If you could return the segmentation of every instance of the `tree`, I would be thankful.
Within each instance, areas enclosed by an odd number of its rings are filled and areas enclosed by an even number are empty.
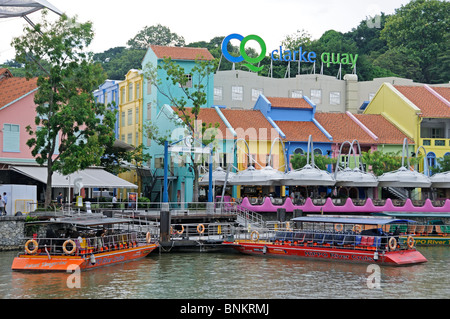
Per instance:
[[[104,52],[95,54],[93,57],[95,61],[100,63],[107,74],[107,78],[113,80],[123,80],[125,76],[130,69],[141,69],[142,65],[142,59],[144,58],[146,51],[145,49],[133,49],[122,47],[115,47],[108,50]]]
[[[450,30],[450,2],[446,1],[432,0],[414,0],[396,10],[395,14],[388,17],[385,27],[381,33],[382,39],[386,40],[390,49],[405,47],[409,53],[420,61],[420,76],[413,79],[422,82],[430,83],[437,77],[431,70],[437,63],[439,53],[446,49],[449,45],[444,42],[448,38],[448,34]]]
[[[400,152],[392,152],[384,153],[380,151],[369,151],[367,152],[363,152],[361,158],[363,163],[367,165],[369,171],[370,169],[374,175],[379,176],[385,173],[397,170],[401,167],[402,159]],[[410,158],[410,163],[413,167],[420,162],[423,157],[419,156],[419,157]],[[406,158],[405,161],[406,164]]]
[[[136,50],[143,49],[147,49],[149,45],[172,46],[184,46],[185,42],[184,38],[175,33],[171,32],[169,28],[160,24],[148,27],[147,26],[126,43],[132,48]]]
[[[450,171],[450,155],[446,155],[441,158],[439,158],[437,159],[438,165],[435,167],[431,167],[431,170],[433,174],[446,172]]]
[[[35,123],[38,129],[34,132],[30,126],[26,127],[28,132],[32,136],[27,142],[38,164],[47,166],[47,185],[45,195],[45,205],[47,208],[51,201],[53,173],[57,171],[65,175],[84,169],[92,165],[98,165],[103,154],[105,145],[111,145],[114,141],[114,130],[115,114],[104,106],[96,103],[92,93],[95,88],[106,79],[100,65],[91,63],[91,58],[84,50],[90,44],[94,35],[91,22],[83,23],[78,23],[76,19],[62,15],[57,22],[51,23],[46,20],[46,12],[43,12],[42,22],[33,27],[26,27],[24,35],[13,39],[12,44],[16,51],[16,61],[25,65],[25,70],[29,78],[38,69],[44,70],[46,74],[38,77],[38,89],[35,95],[36,112]],[[47,61],[48,68],[44,68],[39,61]]]
[[[186,85],[189,80],[187,76],[188,72],[177,63],[169,58],[165,58],[162,63],[155,67],[150,63],[145,66],[144,71],[144,76],[155,85],[160,93],[167,97],[170,101],[172,106],[176,108],[178,117],[181,121],[181,125],[185,127],[188,135],[192,136],[194,140],[201,141],[203,145],[209,145],[214,141],[215,137],[213,127],[217,128],[219,124],[207,123],[202,123],[202,127],[198,127],[198,119],[200,108],[206,104],[207,100],[206,85],[209,77],[212,77],[217,67],[216,59],[211,61],[198,59],[195,62],[195,66],[190,70],[192,86]],[[190,154],[191,160],[189,164],[193,168],[194,174],[193,202],[197,202],[199,197],[199,167],[202,162],[197,160],[194,154]],[[162,81],[157,75],[157,70],[163,70],[166,74],[165,80],[171,82],[172,88],[181,89],[184,94],[179,98],[171,92],[169,87],[166,91],[162,86]],[[156,141],[161,145],[169,138],[166,136],[161,136],[155,126],[151,127],[147,131],[147,136],[151,139]],[[207,130],[209,134],[206,134]]]
[[[320,155],[314,155],[314,162],[317,167],[322,170],[327,170],[327,166],[330,164],[334,164],[338,161],[334,158],[330,158],[326,156]],[[292,165],[293,169],[299,169],[304,167],[307,163],[307,156],[303,154],[296,154],[291,158],[290,162]]]

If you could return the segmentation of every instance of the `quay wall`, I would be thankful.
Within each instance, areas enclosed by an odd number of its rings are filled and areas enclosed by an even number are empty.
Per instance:
[[[25,232],[24,233],[25,225],[25,216],[10,217],[6,216],[4,217],[0,217],[0,251],[19,250],[23,248]]]

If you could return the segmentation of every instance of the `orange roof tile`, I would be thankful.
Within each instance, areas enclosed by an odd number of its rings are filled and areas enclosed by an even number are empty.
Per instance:
[[[305,99],[301,98],[292,98],[272,97],[266,97],[269,101],[270,102],[272,107],[283,108],[295,108],[308,109],[312,109],[312,107]]]
[[[326,142],[330,143],[331,142],[319,129],[313,122],[286,121],[276,121],[276,123],[282,132],[286,135],[286,139],[289,141],[308,141],[309,135],[313,135],[312,136],[314,142]]]
[[[433,87],[431,88],[444,98],[448,101],[450,101],[450,87]]]
[[[392,124],[385,118],[381,115],[375,114],[353,114],[356,118],[378,137],[377,144],[402,144],[406,135],[402,133],[399,129]],[[414,144],[412,140],[408,138],[409,145]]]
[[[195,59],[204,60],[213,60],[214,58],[210,52],[205,48],[180,47],[175,47],[161,46],[151,45],[150,47],[158,58],[162,59],[168,57],[172,58],[174,60],[197,60]]]
[[[450,118],[450,108],[442,101],[436,97],[423,86],[394,86],[399,91],[422,111],[421,117],[436,118]]]
[[[333,138],[333,142],[341,143],[347,141],[352,141],[356,138],[360,144],[373,144],[377,142],[370,136],[357,124],[345,113],[316,113],[315,118],[323,127]]]
[[[230,124],[237,134],[237,138],[243,138],[247,140],[273,140],[277,137],[281,137],[260,111],[254,110],[239,110],[221,109],[222,112]]]
[[[37,78],[33,78],[29,80],[25,78],[19,77],[6,77],[0,80],[0,108],[22,97],[33,90],[37,88]]]
[[[201,108],[198,116],[198,120],[207,125],[212,124],[212,128],[214,128],[216,123],[220,124],[219,125],[218,129],[221,133],[224,138],[226,138],[228,133],[228,138],[232,138],[232,136],[231,132],[226,133],[228,131],[226,126],[214,108]],[[186,114],[187,114],[192,117],[191,112],[192,108],[185,108],[186,110]],[[172,107],[175,113],[180,114],[182,113],[175,107]]]

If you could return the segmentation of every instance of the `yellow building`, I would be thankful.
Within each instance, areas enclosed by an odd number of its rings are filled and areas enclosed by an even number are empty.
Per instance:
[[[139,146],[143,140],[143,86],[143,73],[139,70],[132,69],[125,75],[125,80],[119,83],[119,138],[126,143],[133,146]],[[120,177],[134,184],[138,185],[138,194],[142,193],[142,181],[135,169],[131,169],[127,172],[119,174]],[[126,190],[122,190],[119,196],[123,199],[127,199]]]
[[[404,86],[395,86],[385,82],[380,88],[373,99],[364,111],[365,114],[380,114],[393,124],[415,142],[415,153],[421,146],[426,149],[428,162],[430,166],[437,166],[436,159],[448,154],[450,154],[450,87],[433,87],[426,85]]]

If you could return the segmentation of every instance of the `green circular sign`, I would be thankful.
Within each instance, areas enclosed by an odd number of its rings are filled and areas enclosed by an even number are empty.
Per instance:
[[[266,50],[266,45],[263,39],[260,37],[256,35],[250,35],[246,37],[241,41],[240,51],[241,55],[244,59],[246,61],[253,64],[262,61],[266,54],[267,48]],[[258,57],[254,58],[249,57],[246,53],[245,51],[245,47],[246,43],[251,40],[255,41],[260,45],[261,49],[261,53]]]

